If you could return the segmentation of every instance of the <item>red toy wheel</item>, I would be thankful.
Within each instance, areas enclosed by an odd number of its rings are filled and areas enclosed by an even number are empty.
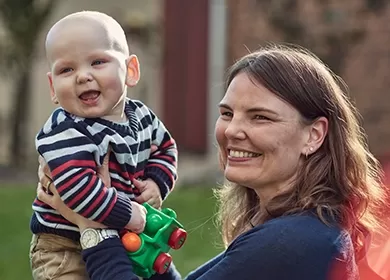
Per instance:
[[[155,273],[161,274],[165,273],[169,268],[170,265],[172,261],[172,259],[170,255],[166,253],[161,253],[156,259],[153,265],[153,269],[157,272]]]
[[[168,244],[172,249],[178,249],[182,247],[187,237],[187,233],[184,229],[178,228],[172,232],[172,233],[169,239]]]

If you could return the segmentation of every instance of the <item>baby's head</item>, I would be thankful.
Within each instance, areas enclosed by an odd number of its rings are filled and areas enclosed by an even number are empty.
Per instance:
[[[136,55],[130,55],[125,34],[120,24],[111,17],[100,12],[84,11],[71,14],[58,21],[48,32],[45,45],[46,53],[50,68],[48,75],[52,100],[70,113],[82,117],[91,118],[100,117],[112,120],[121,120],[123,115],[123,109],[126,93],[126,86],[135,86],[140,78],[139,63]]]

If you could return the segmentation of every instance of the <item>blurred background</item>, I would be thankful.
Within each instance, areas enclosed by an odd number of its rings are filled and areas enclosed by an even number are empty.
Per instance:
[[[31,279],[28,261],[28,252],[30,239],[29,222],[32,201],[35,195],[37,159],[34,143],[35,136],[54,108],[50,100],[46,74],[48,70],[44,52],[44,38],[51,25],[67,14],[83,10],[94,10],[104,12],[115,18],[126,31],[131,52],[140,58],[142,76],[139,84],[128,92],[129,97],[141,100],[155,111],[176,139],[179,150],[179,179],[177,188],[168,199],[165,206],[174,208],[190,234],[188,241],[182,249],[172,254],[180,271],[185,274],[222,250],[219,234],[214,225],[215,201],[211,189],[222,182],[218,169],[213,130],[218,113],[216,105],[224,94],[224,75],[227,67],[244,54],[271,43],[282,42],[301,45],[308,48],[326,62],[335,73],[343,77],[349,87],[351,95],[361,113],[371,149],[390,175],[390,23],[390,4],[388,0],[198,0],[67,0],[0,0],[0,196],[2,200],[0,212],[0,279]]]

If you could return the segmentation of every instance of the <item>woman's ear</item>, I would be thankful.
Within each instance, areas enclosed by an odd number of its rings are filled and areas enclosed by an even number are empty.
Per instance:
[[[323,143],[328,132],[328,119],[324,117],[321,117],[316,120],[308,127],[309,131],[309,136],[306,144],[302,153],[303,154],[307,156],[314,153],[320,148]]]
[[[134,87],[138,82],[140,78],[140,65],[138,59],[136,55],[131,55],[130,57],[126,59],[127,72],[126,77],[126,85],[130,87]]]
[[[47,75],[49,83],[50,90],[50,94],[52,102],[55,104],[59,104],[58,99],[55,93],[52,79],[52,73],[50,72],[48,72]]]

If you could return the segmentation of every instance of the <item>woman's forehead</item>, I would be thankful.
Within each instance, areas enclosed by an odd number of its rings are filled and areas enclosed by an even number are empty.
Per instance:
[[[246,73],[240,73],[233,79],[226,92],[225,95],[221,101],[221,104],[225,104],[233,109],[237,109],[250,110],[253,108],[263,108],[267,110],[271,110],[278,114],[287,113],[298,113],[297,110],[285,101],[262,85],[253,81],[253,79],[250,79]]]

